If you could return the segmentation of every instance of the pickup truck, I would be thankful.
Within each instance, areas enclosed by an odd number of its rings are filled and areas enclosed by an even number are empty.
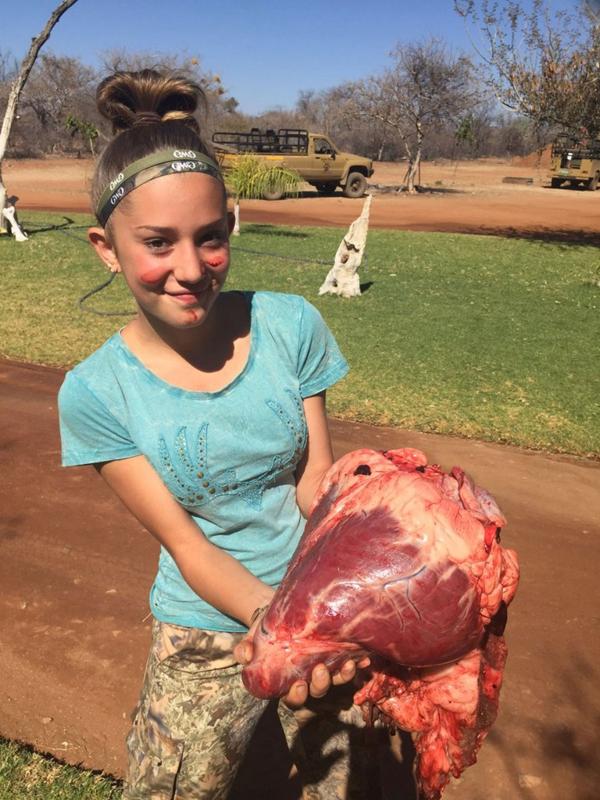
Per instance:
[[[553,144],[551,154],[550,178],[552,187],[557,188],[564,184],[571,185],[582,185],[594,192],[600,184],[600,140],[588,140],[584,141],[564,136],[558,138]]]
[[[372,160],[350,153],[339,151],[326,135],[301,129],[286,129],[260,131],[257,127],[248,132],[217,132],[213,134],[212,141],[218,162],[225,171],[234,163],[236,158],[243,154],[251,154],[272,164],[279,164],[295,171],[322,194],[327,195],[333,194],[339,185],[346,197],[355,198],[364,196],[367,186],[367,180],[373,173]],[[281,192],[269,192],[264,195],[265,199],[275,200],[282,197]]]

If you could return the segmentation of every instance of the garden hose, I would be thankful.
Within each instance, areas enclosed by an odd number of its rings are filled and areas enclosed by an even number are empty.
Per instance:
[[[80,297],[77,303],[80,310],[100,316],[129,316],[135,314],[135,311],[101,311],[84,305],[85,301],[109,286],[114,280],[118,273],[111,273],[110,277]],[[303,258],[240,247],[231,247],[232,253],[238,252],[299,263],[315,264],[325,266],[331,266],[331,260]],[[67,229],[61,225],[48,225],[47,227],[35,226],[32,232],[56,231],[87,245],[87,238],[76,235],[71,231],[87,229],[88,225],[71,226]],[[368,257],[365,251],[363,265],[366,270],[368,264]]]
[[[81,310],[101,316],[119,316],[134,315],[136,311],[117,311],[109,312],[85,307],[84,304],[87,299],[110,285],[116,277],[118,273],[112,272],[109,278],[83,295],[78,301],[78,306]]]

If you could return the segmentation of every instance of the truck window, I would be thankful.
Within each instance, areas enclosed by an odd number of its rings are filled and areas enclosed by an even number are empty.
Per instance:
[[[334,151],[330,143],[326,139],[320,138],[316,138],[314,146],[316,154],[332,154]]]

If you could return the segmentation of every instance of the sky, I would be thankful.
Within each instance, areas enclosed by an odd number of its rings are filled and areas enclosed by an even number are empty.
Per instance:
[[[430,36],[442,37],[455,52],[473,50],[462,19],[453,11],[453,0],[307,0],[216,0],[211,3],[198,0],[80,0],[62,16],[42,52],[73,56],[92,66],[99,66],[102,52],[113,49],[174,53],[199,60],[205,70],[219,75],[229,95],[238,99],[240,112],[255,114],[277,107],[292,108],[302,90],[320,90],[382,71],[390,63],[389,53],[398,43],[422,40]],[[39,33],[59,0],[31,0],[24,2],[5,0],[0,26],[0,52],[10,52],[21,61],[33,37]],[[574,5],[576,0],[565,0],[563,4]]]

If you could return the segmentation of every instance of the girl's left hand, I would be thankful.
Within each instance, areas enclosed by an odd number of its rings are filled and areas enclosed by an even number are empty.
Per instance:
[[[309,695],[314,698],[321,698],[328,692],[332,685],[338,685],[347,683],[355,677],[357,668],[364,668],[370,665],[370,660],[367,656],[356,662],[350,659],[343,664],[340,670],[332,674],[324,664],[318,664],[313,668],[310,682],[300,680],[295,682],[286,695],[281,698],[290,708],[297,708],[303,706]],[[249,664],[253,656],[253,638],[256,627],[260,624],[261,613],[254,621],[246,636],[234,649],[234,654],[238,662],[243,665]]]
[[[369,666],[370,660],[367,656],[356,662],[350,659],[343,664],[340,670],[332,674],[324,664],[318,664],[313,669],[310,682],[302,681],[296,681],[292,686],[287,694],[281,699],[291,708],[297,708],[304,705],[309,695],[314,698],[321,698],[328,692],[332,685],[338,685],[348,683],[355,677],[357,669]]]

